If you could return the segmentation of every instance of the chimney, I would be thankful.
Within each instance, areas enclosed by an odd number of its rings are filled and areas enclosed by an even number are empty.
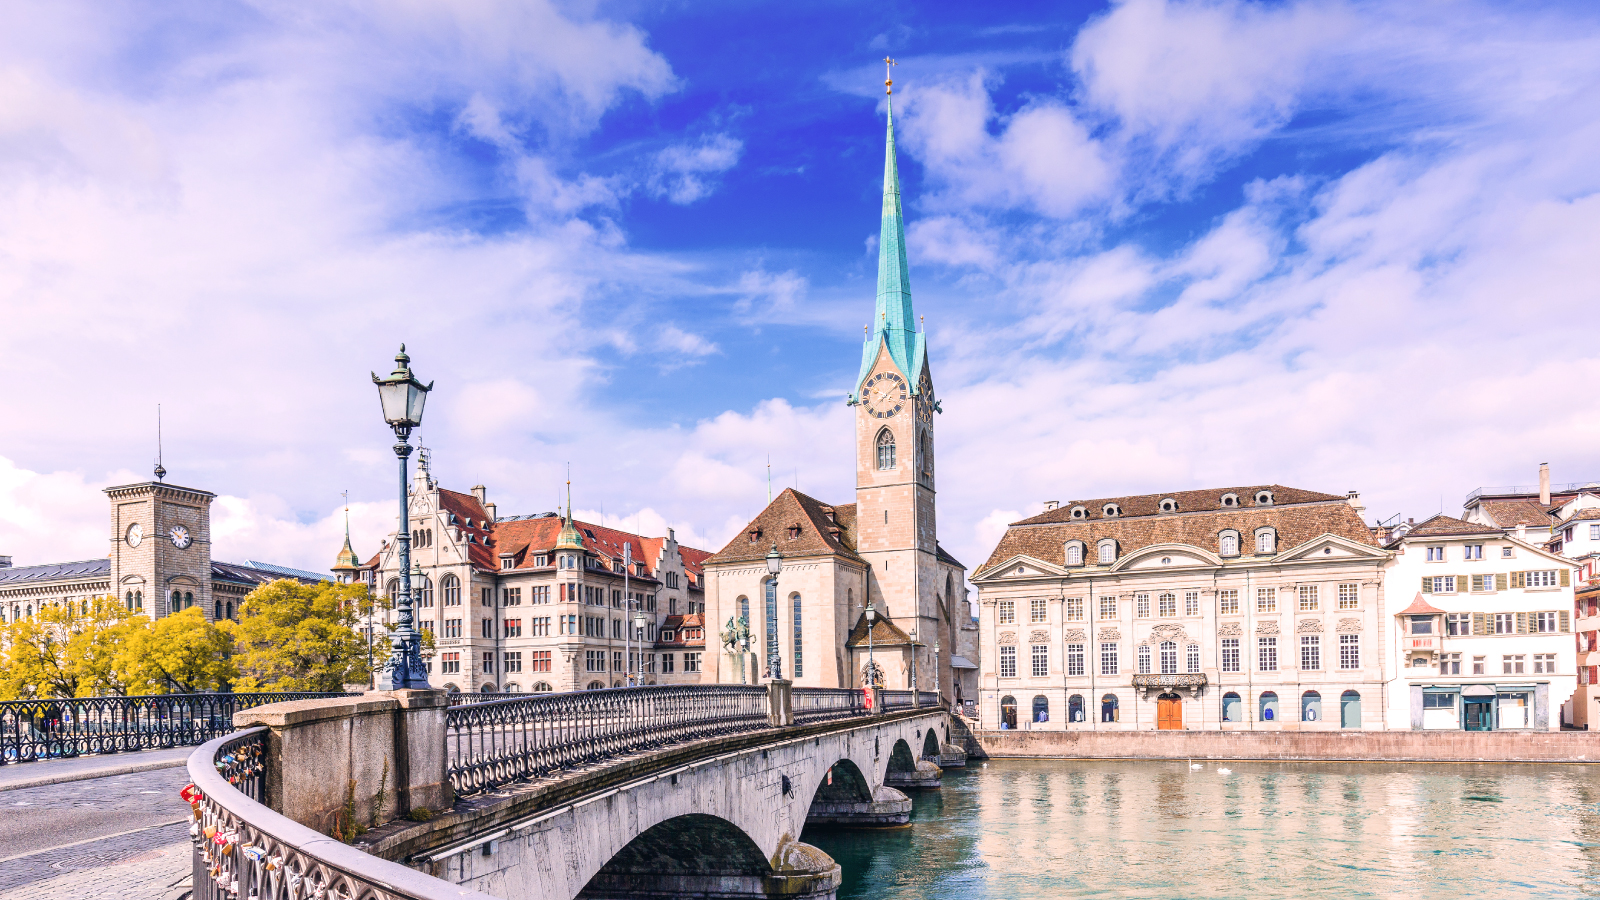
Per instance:
[[[1056,510],[1059,506],[1059,500],[1044,501],[1044,511],[1051,511]]]
[[[674,528],[668,527],[668,543],[675,543],[676,541]]]
[[[1407,524],[1412,525],[1416,524],[1414,518],[1408,517],[1407,522]]]
[[[488,519],[488,524],[494,523],[497,519],[497,509],[496,504],[484,502],[480,501],[486,511]]]
[[[0,569],[11,568],[13,565],[13,558],[10,556],[0,556]]]
[[[1540,463],[1539,478],[1540,504],[1547,507],[1550,503],[1550,476],[1548,463]]]
[[[1360,495],[1358,491],[1352,490],[1347,492],[1347,501],[1356,512],[1358,516],[1363,516],[1365,509],[1364,505],[1360,501]]]
[[[481,506],[487,503],[486,496],[486,486],[479,484],[471,487],[471,493]]]

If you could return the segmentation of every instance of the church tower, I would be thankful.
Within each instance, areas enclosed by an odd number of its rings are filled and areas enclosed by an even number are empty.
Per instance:
[[[918,329],[911,298],[892,114],[892,80],[886,80],[891,105],[888,118],[876,307],[868,328],[857,382],[848,402],[856,409],[857,487],[857,553],[871,565],[866,592],[879,611],[920,642],[934,643],[925,626],[937,627],[937,594],[942,579],[936,531],[933,418],[940,408],[934,396],[923,331]]]

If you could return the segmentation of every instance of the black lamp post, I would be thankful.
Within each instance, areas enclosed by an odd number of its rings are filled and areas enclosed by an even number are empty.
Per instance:
[[[396,370],[381,380],[373,372],[372,380],[378,387],[384,419],[393,428],[397,441],[393,448],[399,460],[399,526],[396,538],[398,543],[400,583],[396,604],[398,625],[395,633],[390,656],[376,682],[377,690],[429,689],[426,670],[421,657],[418,635],[414,627],[411,588],[407,461],[413,449],[408,442],[410,431],[420,425],[427,394],[434,384],[423,385],[409,368],[409,359],[402,344],[396,358]]]
[[[772,578],[771,587],[773,599],[772,615],[769,617],[768,628],[774,634],[767,646],[767,678],[772,679],[781,678],[781,662],[779,655],[777,632],[776,626],[778,601],[778,577],[781,571],[782,559],[774,541],[765,559],[768,571]]]
[[[868,626],[869,652],[868,678],[870,687],[877,688],[877,668],[875,664],[873,637],[873,629],[877,616],[877,612],[873,603],[870,600],[864,611],[864,615]]]

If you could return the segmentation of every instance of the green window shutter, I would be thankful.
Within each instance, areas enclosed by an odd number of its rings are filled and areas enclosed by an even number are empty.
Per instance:
[[[1428,594],[1432,593],[1432,583],[1431,578],[1427,576],[1423,576],[1421,579],[1421,593]]]
[[[1500,591],[1504,591],[1508,589],[1508,579],[1506,573],[1496,573],[1494,577],[1495,590]]]
[[[1570,612],[1562,609],[1559,613],[1559,628],[1560,632],[1565,633],[1570,632],[1571,628],[1570,621]]]
[[[1570,569],[1563,567],[1559,573],[1559,583],[1561,587],[1569,587],[1571,584],[1571,573]]]
[[[1529,623],[1528,613],[1519,611],[1516,615],[1516,634],[1525,634],[1529,633],[1528,627]]]
[[[1487,618],[1485,614],[1474,612],[1472,614],[1472,634],[1476,636],[1488,635]]]
[[[1459,576],[1455,576],[1456,582],[1456,588],[1458,592],[1468,592],[1468,576],[1461,575]]]

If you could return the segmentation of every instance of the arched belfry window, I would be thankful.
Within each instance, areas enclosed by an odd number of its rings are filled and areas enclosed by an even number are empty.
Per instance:
[[[920,446],[921,466],[922,476],[926,479],[931,480],[933,475],[932,446],[931,436],[926,432],[922,432],[919,440]]]
[[[881,470],[890,470],[896,468],[896,449],[893,435],[887,427],[880,431],[876,441],[876,454],[877,468]]]

